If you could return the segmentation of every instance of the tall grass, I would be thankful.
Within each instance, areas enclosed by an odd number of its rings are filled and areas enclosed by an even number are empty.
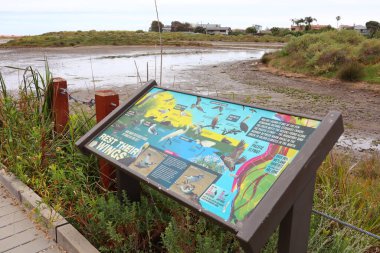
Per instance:
[[[0,47],[64,47],[83,46],[106,45],[154,45],[159,44],[158,36],[159,34],[155,32],[143,32],[121,31],[68,31],[66,32],[52,32],[34,36],[27,36],[15,39],[1,45]],[[246,35],[228,35],[211,35],[174,32],[176,33],[161,33],[162,41],[165,45],[182,46],[208,46],[207,41],[220,41],[243,42],[286,42],[290,39],[287,37],[277,37],[269,35],[262,36]]]
[[[309,34],[292,39],[281,51],[274,53],[270,62],[271,65],[285,70],[309,74],[318,76],[337,77],[349,81],[353,81],[364,80],[375,83],[379,83],[377,79],[380,72],[380,39],[368,39],[354,31],[342,30],[344,31],[331,31],[318,34]],[[368,69],[376,69],[369,73]]]
[[[83,155],[75,146],[75,141],[91,128],[96,122],[91,118],[92,112],[72,112],[66,134],[62,135],[54,135],[51,118],[43,116],[41,110],[49,95],[49,82],[39,79],[44,76],[30,70],[25,73],[27,87],[21,86],[17,96],[5,95],[3,85],[1,89],[0,108],[0,121],[4,123],[0,130],[0,161],[13,173],[37,192],[47,204],[51,205],[64,216],[102,252],[242,252],[238,242],[234,235],[211,222],[156,191],[144,185],[141,202],[121,204],[117,198],[115,192],[106,192],[99,183],[99,176],[95,157]],[[315,208],[333,215],[375,233],[380,234],[380,212],[378,205],[380,198],[379,180],[380,174],[379,155],[375,154],[362,158],[357,164],[352,156],[337,153],[327,158],[318,173],[314,203]],[[379,247],[379,243],[368,237],[317,216],[313,215],[311,225],[309,247],[309,252],[370,252],[369,249]],[[276,252],[276,242],[277,234],[274,234],[263,252]],[[38,97],[36,90],[40,91]]]

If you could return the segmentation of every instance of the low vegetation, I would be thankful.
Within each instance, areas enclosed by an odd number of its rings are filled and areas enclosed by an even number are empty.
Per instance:
[[[318,34],[307,34],[300,37],[294,38],[281,50],[270,55],[266,55],[267,59],[265,61],[270,65],[280,69],[317,76],[332,77],[337,77],[343,80],[352,81],[364,81],[372,83],[380,83],[380,39],[373,38],[369,39],[354,31],[346,30],[340,31],[330,31]]]
[[[135,32],[129,31],[97,31],[94,30],[90,31],[62,32],[52,32],[34,36],[27,36],[12,40],[0,46],[1,47],[62,47],[85,46],[110,45],[154,45],[159,44],[159,34],[155,32],[145,32],[139,31]],[[183,46],[208,46],[207,41],[219,41],[242,42],[287,42],[290,38],[277,37],[269,35],[260,36],[252,35],[229,35],[211,35],[191,33],[175,32],[169,33],[162,33],[162,40],[165,45]]]
[[[141,203],[132,203],[127,200],[125,204],[121,204],[117,198],[115,192],[108,192],[100,185],[96,157],[83,155],[75,146],[75,141],[91,128],[96,123],[90,116],[94,113],[81,110],[79,105],[73,105],[69,124],[65,134],[58,135],[54,133],[51,117],[50,101],[51,95],[49,85],[51,77],[47,67],[45,74],[28,68],[25,73],[24,82],[17,94],[12,95],[6,89],[6,85],[0,75],[0,167],[5,167],[37,192],[45,202],[52,206],[64,216],[102,252],[242,252],[234,235],[192,211],[144,185]],[[380,210],[378,206],[380,199],[380,165],[379,154],[373,154],[363,158],[358,162],[354,162],[355,157],[345,154],[334,153],[327,158],[319,170],[314,201],[315,208],[340,218],[375,233],[380,234]],[[367,236],[341,226],[329,220],[313,215],[310,233],[309,252],[378,252],[380,246],[379,242]],[[265,252],[276,252],[276,233],[266,246]]]

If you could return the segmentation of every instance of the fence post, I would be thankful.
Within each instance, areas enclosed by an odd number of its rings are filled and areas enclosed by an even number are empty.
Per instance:
[[[111,112],[119,105],[119,95],[115,92],[111,90],[100,90],[95,92],[95,96],[96,118],[98,123],[104,118]],[[99,159],[98,162],[100,170],[101,181],[102,181],[104,187],[108,190],[111,188],[111,183],[116,180],[116,173],[114,168],[103,159]]]
[[[58,78],[53,78],[53,108],[54,124],[54,128],[57,133],[62,133],[64,130],[68,122],[69,118],[69,104],[68,100],[69,100],[67,89],[67,82],[64,78],[56,77]]]

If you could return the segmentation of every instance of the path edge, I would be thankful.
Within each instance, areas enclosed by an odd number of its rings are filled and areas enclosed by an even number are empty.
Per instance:
[[[0,169],[0,181],[4,186],[25,208],[33,213],[36,221],[41,224],[47,229],[49,234],[54,240],[58,244],[65,250],[71,253],[99,253],[99,251],[77,230],[62,216],[51,207],[43,203],[42,198],[38,195],[30,188],[18,179],[13,173]]]

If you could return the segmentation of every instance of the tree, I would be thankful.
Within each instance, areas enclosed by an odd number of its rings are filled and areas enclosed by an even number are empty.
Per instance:
[[[278,36],[280,32],[280,28],[278,27],[272,27],[270,30],[272,34],[272,35],[277,36]]]
[[[184,23],[177,21],[172,21],[171,26],[171,31],[174,32],[186,32],[193,31],[193,29],[190,23],[184,22],[186,23]]]
[[[206,33],[206,29],[205,28],[201,26],[197,26],[196,28],[195,26],[194,33],[201,33],[205,34]]]
[[[366,27],[369,30],[370,36],[372,39],[373,37],[377,31],[380,31],[380,23],[376,21],[369,21],[365,23]]]
[[[299,26],[305,23],[305,20],[302,18],[298,19],[293,19],[292,21],[298,26]]]
[[[341,20],[341,16],[337,16],[336,18],[337,22],[337,30],[339,27],[339,21]]]
[[[305,17],[304,19],[305,25],[306,23],[305,30],[310,30],[311,28],[311,23],[315,21],[316,21],[318,20],[310,16],[309,17]]]
[[[286,28],[272,27],[270,30],[272,34],[272,35],[277,36],[278,36],[282,37],[288,35],[286,34],[291,34],[291,31],[290,30]]]
[[[154,32],[158,32],[161,31],[162,33],[162,29],[164,25],[162,24],[164,23],[159,22],[158,24],[158,21],[152,21],[150,28],[150,31]]]
[[[245,32],[248,34],[256,34],[257,32],[256,28],[254,27],[250,27],[246,28]]]

